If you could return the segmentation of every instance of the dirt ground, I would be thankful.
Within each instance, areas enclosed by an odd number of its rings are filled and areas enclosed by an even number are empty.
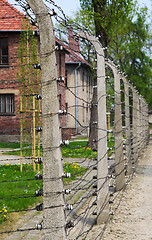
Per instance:
[[[95,226],[92,230],[90,234],[88,235],[87,240],[93,240],[97,239],[98,240],[102,239],[107,240],[115,240],[119,239],[130,240],[148,240],[152,239],[152,139],[149,145],[144,151],[144,152],[139,160],[138,166],[135,174],[132,180],[128,185],[124,193],[119,195],[119,199],[116,200],[116,202],[112,208],[116,214],[113,216],[111,216],[111,220],[108,224],[103,236],[98,236],[104,226]],[[120,204],[117,210],[116,209],[120,199]]]

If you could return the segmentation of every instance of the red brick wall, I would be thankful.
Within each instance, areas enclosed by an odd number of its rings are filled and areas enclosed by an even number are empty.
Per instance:
[[[1,32],[0,37],[8,37],[8,42],[9,48],[8,46],[9,58],[9,67],[4,67],[0,66],[0,89],[8,90],[8,93],[14,93],[14,89],[18,89],[17,78],[16,80],[17,64],[17,55],[19,34],[15,33],[3,34]],[[19,100],[19,95],[17,94],[18,95],[14,95],[14,115],[12,116],[0,116],[0,134],[3,135],[8,135],[6,134],[13,135],[18,135],[19,133],[19,116],[18,112]]]
[[[76,136],[76,129],[74,128],[62,128],[62,139],[65,140],[70,140],[72,136]]]
[[[2,34],[1,32],[0,37],[8,37],[9,53],[9,67],[1,67],[0,65],[0,89],[4,89],[9,90],[10,93],[11,90],[19,89],[17,81],[17,77],[16,75],[18,70],[17,65],[17,55],[18,49],[19,33],[14,33]],[[13,116],[0,116],[0,134],[3,135],[19,135],[19,111],[18,113],[19,105],[19,94],[15,95],[15,102],[14,107],[15,111]],[[62,50],[58,50],[56,51],[57,73],[58,78],[60,75],[65,78],[65,52]],[[58,97],[60,98],[61,102],[61,109],[65,109],[66,96],[65,85],[64,83],[58,83]],[[66,126],[66,116],[60,116],[61,127]]]

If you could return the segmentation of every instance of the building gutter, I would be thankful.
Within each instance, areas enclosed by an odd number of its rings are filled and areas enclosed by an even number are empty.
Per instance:
[[[78,125],[77,118],[78,120],[77,109],[77,71],[80,67],[81,66],[81,62],[79,62],[77,67],[75,69],[75,114],[76,126],[75,124],[76,128],[76,135],[77,133]]]

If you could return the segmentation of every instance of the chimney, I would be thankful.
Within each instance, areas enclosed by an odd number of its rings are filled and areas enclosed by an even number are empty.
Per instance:
[[[68,29],[68,36],[69,44],[69,48],[76,53],[79,54],[80,50],[79,47],[79,40],[78,36],[77,36],[73,34],[73,30],[70,26]]]

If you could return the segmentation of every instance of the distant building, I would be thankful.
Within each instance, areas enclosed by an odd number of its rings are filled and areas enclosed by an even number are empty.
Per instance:
[[[65,63],[66,61],[66,74],[65,72],[66,77],[65,84],[67,88],[66,93],[66,105],[68,109],[68,113],[67,117],[66,128],[71,134],[75,135],[77,134],[88,135],[90,116],[90,104],[92,97],[92,92],[93,94],[92,87],[92,81],[89,63],[82,58],[79,54],[80,50],[79,49],[79,39],[77,39],[77,36],[73,35],[72,29],[70,27],[69,29],[69,47],[68,45],[69,54],[66,54]]]

